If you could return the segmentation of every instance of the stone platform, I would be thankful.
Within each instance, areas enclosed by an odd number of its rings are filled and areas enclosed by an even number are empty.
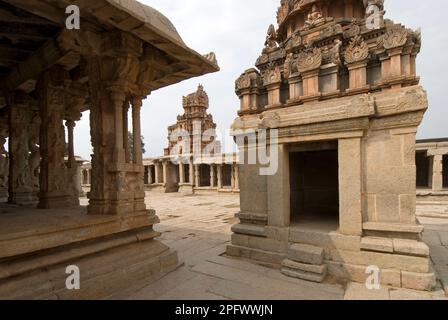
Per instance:
[[[13,299],[85,299],[106,298],[112,294],[140,281],[151,281],[174,269],[178,262],[176,253],[160,242],[154,239],[161,234],[154,231],[152,226],[159,221],[152,210],[141,214],[121,216],[87,216],[85,206],[74,209],[44,210],[7,205],[1,205],[0,210],[0,298]],[[81,291],[71,291],[66,289],[66,267],[75,264],[81,271]]]
[[[230,242],[232,225],[238,221],[233,215],[239,210],[239,195],[214,194],[190,196],[178,194],[164,194],[150,193],[147,204],[156,210],[162,222],[154,228],[162,233],[160,240],[179,253],[179,260],[183,265],[154,283],[142,283],[118,294],[113,298],[146,300],[157,299],[179,300],[188,299],[207,299],[214,300],[218,299],[243,300],[250,299],[331,300],[354,299],[376,299],[379,295],[383,299],[445,299],[441,284],[435,292],[428,293],[382,286],[381,290],[368,290],[362,285],[347,283],[335,283],[329,276],[324,283],[315,283],[287,277],[281,273],[279,268],[272,265],[250,262],[243,259],[235,259],[225,255],[226,247]],[[441,262],[445,254],[439,250],[438,254],[433,250],[433,260]],[[441,221],[433,221],[435,228],[440,228]],[[437,231],[448,236],[448,226],[445,231]],[[306,226],[313,226],[312,222],[307,222]]]

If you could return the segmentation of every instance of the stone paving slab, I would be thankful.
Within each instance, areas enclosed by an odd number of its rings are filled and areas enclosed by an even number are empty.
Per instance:
[[[159,239],[177,251],[182,265],[176,270],[148,286],[143,283],[116,297],[122,299],[161,299],[176,300],[193,299],[215,300],[235,299],[239,300],[256,299],[265,299],[272,300],[283,299],[296,300],[333,299],[379,300],[388,299],[407,300],[446,299],[443,295],[443,291],[432,294],[399,289],[384,288],[378,291],[367,290],[363,284],[349,283],[345,288],[340,285],[328,283],[318,284],[287,277],[281,274],[279,270],[249,261],[224,256],[226,245],[230,243],[231,226],[239,221],[233,216],[239,211],[239,195],[223,195],[205,194],[197,196],[188,196],[177,194],[148,193],[147,205],[156,210],[161,222],[155,229],[163,233]],[[433,250],[431,254],[442,282],[448,287],[448,249],[445,244],[448,233],[448,221],[443,219],[425,218],[422,222],[426,225],[425,239]]]

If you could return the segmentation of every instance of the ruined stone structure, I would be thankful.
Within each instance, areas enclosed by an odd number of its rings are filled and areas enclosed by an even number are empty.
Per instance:
[[[202,56],[186,46],[169,20],[157,11],[136,1],[103,0],[93,1],[44,0],[36,1],[2,0],[0,4],[0,20],[2,27],[0,46],[0,141],[0,187],[1,197],[8,199],[9,204],[3,204],[0,219],[0,298],[98,298],[107,297],[141,279],[155,279],[178,265],[177,254],[155,239],[159,234],[152,229],[158,221],[155,211],[146,210],[143,180],[144,169],[140,143],[140,112],[143,100],[153,91],[189,78],[220,70],[213,54]],[[80,179],[79,165],[74,153],[73,131],[84,110],[90,110],[91,138],[93,149],[91,168],[91,187],[88,207],[79,207]],[[78,266],[83,280],[81,290],[71,291],[66,288],[66,268],[69,264]],[[67,6],[75,4],[80,10],[80,29],[67,28]],[[135,147],[131,158],[127,140],[128,112],[132,122]],[[4,147],[7,137],[9,144],[8,153]]]
[[[417,141],[416,163],[417,169],[417,205],[421,208],[429,210],[419,210],[420,214],[438,217],[448,217],[448,212],[446,209],[448,206],[448,138],[443,138],[439,139],[433,139]],[[443,212],[430,212],[435,210],[430,208],[435,206],[441,208]]]
[[[246,71],[236,80],[236,92],[241,101],[239,116],[233,125],[236,139],[247,130],[278,129],[278,141],[268,141],[279,149],[278,169],[274,175],[260,175],[261,163],[240,165],[241,211],[238,215],[240,223],[233,227],[232,244],[228,246],[227,254],[281,265],[284,275],[319,282],[328,276],[365,283],[367,278],[366,267],[377,266],[382,271],[381,282],[388,285],[421,290],[432,290],[435,285],[435,276],[432,270],[428,247],[421,239],[423,228],[416,220],[416,176],[415,147],[416,133],[427,108],[427,98],[416,74],[415,61],[421,45],[420,34],[384,18],[383,1],[364,1],[282,0],[278,13],[278,28],[269,27],[265,47],[254,68]],[[245,153],[259,147],[250,139],[238,147]]]

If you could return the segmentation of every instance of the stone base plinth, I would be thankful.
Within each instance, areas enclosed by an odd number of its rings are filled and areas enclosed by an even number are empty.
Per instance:
[[[32,209],[12,209],[13,213],[0,218],[0,299],[99,299],[111,297],[136,284],[150,283],[179,266],[176,252],[171,251],[168,247],[155,239],[161,234],[154,231],[152,226],[159,220],[152,212],[118,217],[114,216],[88,216],[85,208],[61,210],[41,210],[32,212]],[[80,273],[80,290],[68,290],[66,286],[67,276],[66,271],[68,266],[78,266]]]
[[[180,184],[179,187],[178,192],[182,194],[192,194],[194,193],[193,186],[190,184]]]
[[[54,196],[52,197],[40,197],[39,201],[38,202],[38,208],[45,209],[55,209],[59,208],[78,207],[80,204],[79,199],[78,197],[66,196]]]
[[[433,291],[436,285],[436,278],[429,255],[429,249],[427,245],[418,241],[406,239],[399,239],[347,236],[334,232],[328,232],[294,228],[281,228],[265,227],[265,232],[258,232],[258,236],[244,231],[248,227],[240,228],[233,228],[232,244],[227,247],[227,254],[230,256],[246,258],[285,269],[285,261],[299,261],[300,275],[296,272],[292,276],[311,281],[322,281],[326,274],[341,281],[352,281],[362,283],[366,283],[371,273],[367,273],[369,267],[375,266],[379,268],[381,273],[380,278],[382,285],[423,291]],[[314,250],[297,250],[296,247],[310,247]],[[291,269],[289,264],[287,270]]]
[[[39,200],[36,194],[32,192],[18,192],[8,198],[8,202],[12,204],[26,206],[34,206],[38,204]]]

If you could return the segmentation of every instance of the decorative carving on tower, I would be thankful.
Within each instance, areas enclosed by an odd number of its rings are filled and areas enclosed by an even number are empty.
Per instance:
[[[168,128],[168,148],[165,149],[165,156],[187,155],[195,153],[196,155],[201,154],[206,151],[216,154],[221,153],[221,146],[220,142],[216,140],[216,125],[213,120],[213,115],[206,113],[209,106],[209,98],[202,85],[199,85],[195,92],[183,97],[183,102],[184,114],[177,117],[177,123]],[[242,86],[250,85],[250,79],[241,79]]]

